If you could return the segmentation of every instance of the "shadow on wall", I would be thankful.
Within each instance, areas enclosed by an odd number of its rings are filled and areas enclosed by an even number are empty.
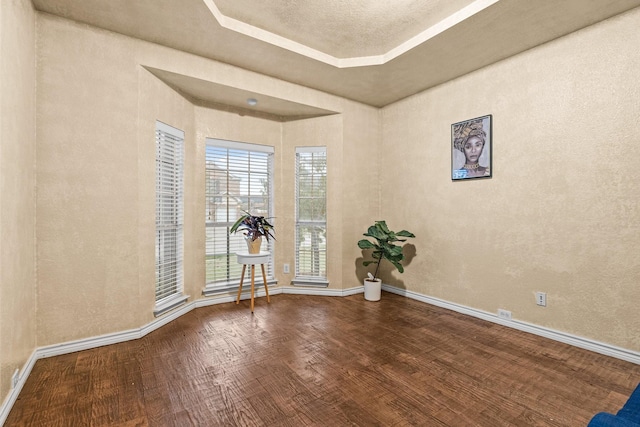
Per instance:
[[[402,289],[407,289],[403,281],[398,278],[402,276],[389,261],[383,259],[378,275],[382,279],[383,283]],[[372,260],[368,250],[366,256],[356,258],[355,263],[355,271],[359,286],[362,285],[369,271],[372,275],[375,270],[375,264],[372,264],[367,267],[362,266],[365,260]],[[415,244],[408,243],[403,246],[404,259],[402,264],[406,269],[411,263],[417,254],[417,250]]]

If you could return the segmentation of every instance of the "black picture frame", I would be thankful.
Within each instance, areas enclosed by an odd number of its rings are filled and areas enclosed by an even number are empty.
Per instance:
[[[451,147],[452,151],[451,160],[451,177],[452,181],[462,181],[471,179],[486,178],[492,178],[492,114],[483,116],[458,122],[451,125]]]

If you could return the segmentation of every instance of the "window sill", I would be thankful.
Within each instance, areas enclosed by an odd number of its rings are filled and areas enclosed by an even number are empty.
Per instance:
[[[163,299],[159,301],[156,305],[154,311],[154,316],[158,317],[167,312],[183,304],[188,300],[189,296],[181,294],[176,294]]]
[[[329,286],[329,281],[323,278],[311,278],[297,277],[292,280],[292,284],[295,286],[314,287],[321,288],[325,288]]]
[[[207,284],[203,290],[202,293],[205,297],[227,293],[237,293],[239,286],[239,281],[234,282],[229,282],[221,284],[219,282],[217,285],[211,284]],[[261,276],[259,280],[256,276],[254,284],[256,290],[264,288],[264,283]],[[243,289],[250,289],[251,283],[250,278],[245,277],[243,284]],[[267,285],[270,287],[277,285],[277,280],[272,278],[273,279],[267,279]]]

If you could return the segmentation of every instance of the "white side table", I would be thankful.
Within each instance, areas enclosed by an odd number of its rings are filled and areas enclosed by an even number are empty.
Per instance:
[[[241,277],[236,304],[239,304],[246,269],[248,265],[251,270],[251,312],[254,313],[254,301],[255,279],[255,265],[260,264],[262,273],[267,300],[269,304],[270,300],[264,264],[269,263],[270,252],[266,251],[262,251],[258,254],[251,254],[247,252],[237,252],[237,262],[243,265]]]

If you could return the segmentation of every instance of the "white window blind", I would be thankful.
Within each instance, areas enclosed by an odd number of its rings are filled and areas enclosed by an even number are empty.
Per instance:
[[[327,166],[326,147],[296,147],[296,222],[295,273],[294,284],[307,285],[329,285],[326,281],[327,273],[327,247],[326,236],[327,226],[326,203]]]
[[[184,132],[160,122],[156,122],[156,242],[155,247],[156,269],[156,286],[155,291],[156,315],[159,311],[175,307],[176,297],[182,297],[183,287],[183,180],[184,148]]]
[[[205,187],[206,207],[205,217],[206,231],[206,286],[203,294],[207,295],[237,287],[240,281],[242,266],[237,263],[236,252],[248,250],[242,233],[229,234],[230,226],[246,211],[256,215],[273,218],[273,147],[207,138],[206,143]],[[267,242],[263,239],[262,250],[269,250],[272,254],[267,270],[268,282],[274,283],[273,270],[273,241]],[[277,226],[275,232],[277,237]]]

